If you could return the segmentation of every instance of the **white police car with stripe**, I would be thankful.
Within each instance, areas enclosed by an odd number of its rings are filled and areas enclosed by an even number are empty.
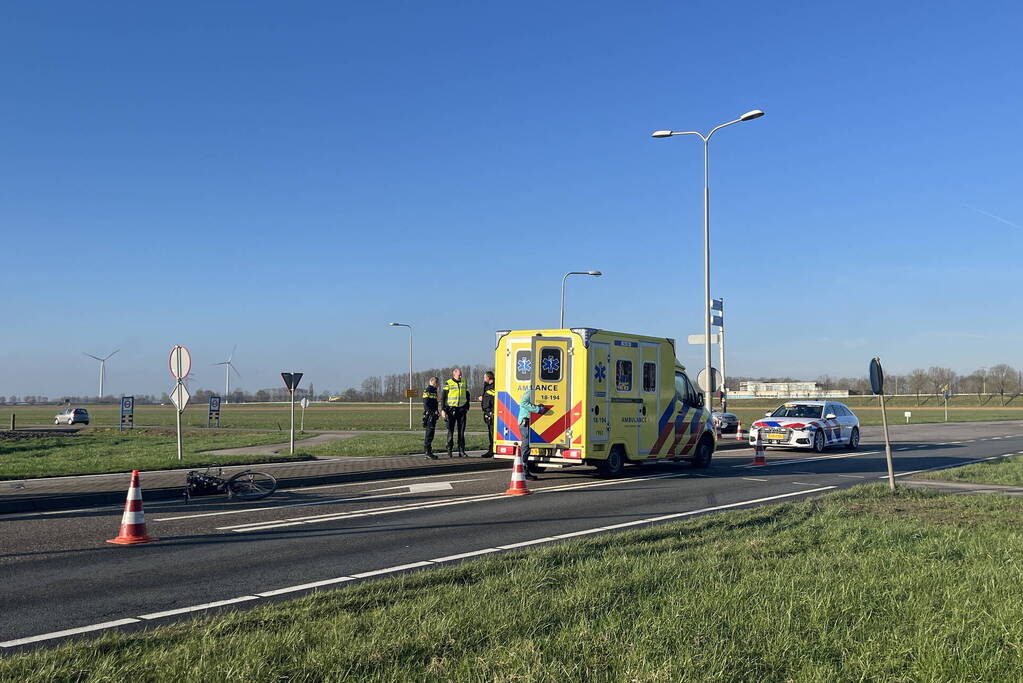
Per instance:
[[[749,432],[750,445],[755,445],[758,434],[764,446],[792,448],[811,448],[818,453],[830,446],[843,445],[849,449],[857,449],[860,439],[860,425],[857,416],[843,403],[831,401],[815,401],[805,400],[788,402],[753,423]]]

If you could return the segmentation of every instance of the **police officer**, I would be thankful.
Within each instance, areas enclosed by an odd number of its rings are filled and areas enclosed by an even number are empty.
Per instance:
[[[424,390],[422,397],[423,401],[423,416],[422,423],[425,431],[424,442],[425,456],[436,461],[437,457],[433,451],[433,441],[435,433],[435,429],[439,416],[439,408],[437,388],[439,383],[439,379],[436,375],[430,378],[428,386]]]
[[[489,447],[482,457],[487,458],[493,457],[494,439],[494,433],[493,429],[495,400],[496,396],[494,374],[491,370],[484,373],[484,384],[482,392],[479,398],[483,414],[483,418],[486,425],[489,442]]]
[[[462,372],[458,367],[452,370],[452,378],[447,380],[442,391],[441,402],[441,414],[447,421],[447,447],[448,457],[452,457],[452,452],[454,444],[454,435],[457,430],[459,457],[468,457],[465,448],[465,432],[469,398],[469,392],[466,381],[462,379]]]

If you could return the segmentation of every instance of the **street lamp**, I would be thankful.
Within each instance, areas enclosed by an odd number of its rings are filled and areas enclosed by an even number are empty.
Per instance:
[[[596,270],[591,270],[587,271],[573,271],[565,274],[561,288],[561,298],[560,321],[559,329],[564,329],[564,313],[565,291],[565,284],[568,276],[573,275],[587,275],[597,277],[601,276],[603,272]]]
[[[704,169],[705,173],[704,196],[704,236],[705,240],[704,257],[705,274],[704,311],[705,376],[707,385],[708,407],[712,407],[713,403],[711,368],[711,306],[710,283],[710,236],[709,199],[709,142],[714,133],[722,128],[741,122],[749,121],[763,116],[764,112],[760,110],[752,110],[745,113],[736,119],[722,124],[714,128],[706,135],[693,131],[683,131],[659,130],[652,133],[653,138],[663,138],[682,135],[695,135],[701,138],[704,144]]]
[[[407,327],[409,330],[409,381],[408,388],[410,393],[408,397],[409,405],[409,429],[412,430],[413,424],[413,406],[413,400],[411,395],[412,385],[413,363],[413,331],[411,325],[397,322],[392,322],[388,325],[398,327]]]

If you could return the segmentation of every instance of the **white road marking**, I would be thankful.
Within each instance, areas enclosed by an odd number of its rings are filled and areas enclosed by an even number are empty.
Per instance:
[[[939,470],[951,468],[979,462],[994,460],[1011,456],[1014,453],[1005,454],[970,460],[928,468],[918,470],[895,474],[894,477],[901,477],[919,473]],[[881,479],[889,478],[887,474],[877,477]]]
[[[686,512],[676,513],[600,527],[571,532],[498,547],[489,548],[438,558],[314,582],[275,589],[259,593],[177,609],[143,615],[137,618],[128,618],[8,641],[0,643],[0,647],[6,648],[83,633],[102,630],[135,623],[210,609],[221,606],[233,604],[350,581],[355,579],[377,576],[444,563],[470,557],[492,553],[507,549],[522,547],[637,526],[645,525],[727,509],[831,490],[838,487],[826,486],[817,488],[703,508]],[[621,483],[620,479],[607,483]],[[666,478],[660,476],[651,478]]]
[[[839,474],[835,476],[837,476],[847,478],[865,479],[865,476],[857,475],[851,475]]]
[[[790,483],[792,483],[796,485],[811,486],[817,486],[817,483],[811,483],[794,481]]]
[[[127,618],[119,620],[101,623],[34,636],[4,642],[0,642],[0,647],[9,648],[41,641],[116,627],[139,622],[141,620],[134,618]]]
[[[764,465],[757,465],[743,464],[730,466],[733,468],[749,468],[775,466],[802,463],[833,459],[843,459],[853,457],[858,457],[866,455],[875,454],[881,451],[857,451],[855,452],[832,455],[811,457],[809,458],[795,458],[783,460],[769,461]]]
[[[321,515],[256,522],[217,527],[217,530],[228,530],[241,533],[274,529],[293,526],[343,520],[361,517],[374,516],[439,507],[444,507],[491,500],[506,500],[510,498],[502,493],[462,497],[452,500],[430,501],[362,510],[333,513]],[[531,489],[534,494],[557,492],[585,488],[590,488],[667,478],[686,477],[688,473],[671,473],[673,474],[652,475],[594,482],[589,482]]]
[[[743,477],[742,479],[750,481],[764,482],[768,482],[770,480],[766,479],[756,478],[747,477]]]
[[[247,595],[240,597],[217,601],[176,609],[142,615],[138,617],[139,619],[150,620],[209,609],[225,605],[259,599],[257,595]]]

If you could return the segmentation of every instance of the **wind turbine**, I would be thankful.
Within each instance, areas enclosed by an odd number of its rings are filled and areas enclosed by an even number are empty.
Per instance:
[[[242,377],[232,363],[233,356],[237,348],[235,344],[227,360],[222,362],[216,363],[213,365],[221,365],[225,366],[225,392],[223,398],[223,402],[228,402],[228,398],[230,395],[230,373],[232,369],[239,378]]]
[[[118,349],[109,354],[103,358],[98,357],[94,355],[83,352],[83,354],[100,362],[99,388],[99,397],[102,401],[104,394],[105,366],[105,362],[120,350]]]

